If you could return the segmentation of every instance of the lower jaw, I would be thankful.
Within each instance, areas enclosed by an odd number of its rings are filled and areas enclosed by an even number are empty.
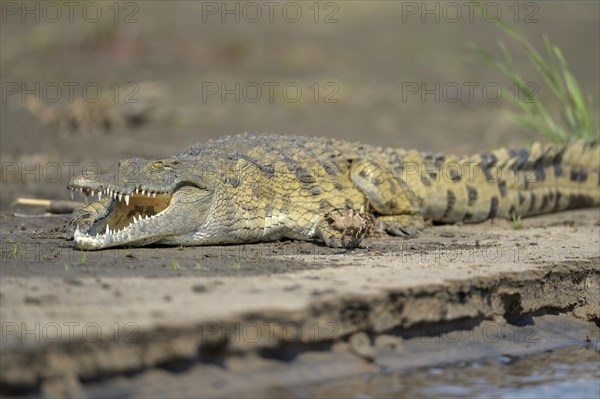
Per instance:
[[[135,239],[115,237],[115,238],[104,239],[101,237],[97,239],[95,237],[87,236],[75,237],[75,243],[77,247],[83,250],[97,250],[122,246],[127,247],[131,246],[133,247],[147,245],[157,241],[159,238],[145,238]]]
[[[93,234],[96,229],[91,229],[92,232],[83,233],[76,231],[74,235],[74,240],[77,246],[82,249],[99,249],[120,246],[134,246],[145,245],[157,241],[160,237],[144,236],[140,233],[140,229],[144,232],[149,230],[153,227],[149,224],[154,223],[156,215],[145,219],[137,220],[121,230],[106,230],[106,226],[110,225],[106,223],[102,224],[105,229],[102,234],[99,233]]]

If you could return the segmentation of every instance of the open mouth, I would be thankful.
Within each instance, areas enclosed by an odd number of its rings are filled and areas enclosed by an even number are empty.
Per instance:
[[[172,193],[145,190],[138,188],[131,192],[126,193],[110,188],[99,187],[95,189],[73,185],[69,187],[73,198],[75,192],[79,192],[86,200],[91,196],[96,197],[100,200],[107,197],[111,198],[104,215],[93,221],[85,223],[85,227],[77,225],[74,236],[75,240],[79,245],[86,242],[103,246],[111,242],[119,241],[124,243],[134,238],[134,231],[138,234],[148,229],[148,224],[165,213],[171,204],[173,197]]]

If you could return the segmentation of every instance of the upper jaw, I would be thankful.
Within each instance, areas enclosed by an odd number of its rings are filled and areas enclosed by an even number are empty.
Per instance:
[[[93,197],[96,196],[99,201],[105,196],[110,196],[114,200],[124,201],[126,205],[129,205],[130,197],[135,194],[145,196],[152,199],[158,195],[163,195],[172,194],[172,190],[164,188],[160,189],[151,186],[147,186],[140,184],[126,184],[118,186],[108,181],[101,182],[87,178],[84,176],[78,176],[71,179],[67,187],[70,191],[72,200],[74,197],[74,193],[78,191],[87,203],[89,196]]]

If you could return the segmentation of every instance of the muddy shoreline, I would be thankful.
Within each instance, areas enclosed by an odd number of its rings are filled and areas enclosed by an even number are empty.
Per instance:
[[[387,357],[394,346],[406,348],[392,364],[414,367],[484,357],[496,350],[517,355],[573,345],[595,346],[600,336],[600,304],[596,294],[600,286],[600,258],[598,254],[598,209],[568,212],[528,219],[524,230],[514,231],[506,221],[460,226],[430,226],[419,239],[401,240],[390,237],[373,238],[367,248],[353,251],[332,250],[313,243],[283,242],[243,246],[176,248],[117,249],[88,254],[85,263],[69,242],[55,239],[52,231],[61,225],[60,218],[24,219],[3,215],[14,242],[4,241],[0,306],[3,317],[2,363],[2,393],[47,392],[51,397],[64,393],[109,392],[123,383],[129,393],[139,396],[147,375],[180,369],[201,375],[219,365],[222,371],[193,385],[194,389],[206,389],[219,397],[278,385],[277,379],[257,378],[257,386],[248,383],[271,366],[287,370],[285,380],[293,385],[346,378],[357,373],[376,373],[379,356]],[[443,351],[432,357],[412,351],[413,342],[455,336],[459,330],[470,336],[495,334],[511,345],[498,346],[499,339],[483,339],[481,349],[474,341],[465,342],[464,352]],[[32,259],[44,245],[61,249],[54,262]],[[234,383],[239,376],[233,364],[244,364],[245,383]],[[319,360],[307,365],[297,359],[311,358],[313,351]],[[309,373],[305,369],[328,370]]]

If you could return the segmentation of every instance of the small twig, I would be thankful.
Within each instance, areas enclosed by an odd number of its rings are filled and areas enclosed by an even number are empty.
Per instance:
[[[47,212],[49,213],[41,214],[30,214],[16,213],[12,214],[16,217],[27,218],[51,218],[64,217],[64,214],[54,214]]]
[[[80,202],[59,200],[37,199],[27,198],[18,198],[13,202],[12,206],[18,205],[35,206],[44,207],[47,212],[54,214],[61,214],[72,213],[74,209],[76,209],[84,205]]]
[[[40,206],[47,207],[51,204],[51,200],[42,199],[24,198],[18,198],[13,202],[12,206],[19,205]]]

